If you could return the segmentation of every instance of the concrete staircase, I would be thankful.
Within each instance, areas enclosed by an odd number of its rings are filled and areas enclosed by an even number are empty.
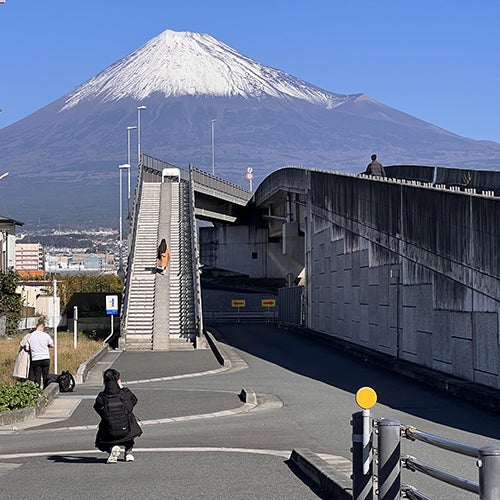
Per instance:
[[[156,261],[156,255],[158,235],[160,196],[161,183],[144,183],[140,203],[132,264],[132,268],[128,272],[128,291],[125,326],[126,336],[126,348],[132,350],[152,350],[152,340],[155,309]]]
[[[145,182],[142,187],[131,267],[127,274],[127,286],[124,324],[125,338],[125,348],[129,350],[175,350],[192,349],[196,348],[197,330],[193,269],[193,234],[189,185],[188,181],[179,179],[178,181],[168,180],[161,182]],[[158,245],[162,238],[166,239],[171,251],[171,261],[165,275],[156,274],[156,254]]]
[[[191,241],[190,234],[188,239],[184,236],[185,228],[185,219],[189,217],[189,206],[186,206],[183,194],[187,188],[187,182],[163,182],[162,193],[159,238],[166,237],[171,250],[171,261],[165,276],[157,275],[157,286],[153,343],[153,350],[182,350],[195,348],[195,332],[188,332],[186,328],[195,322],[186,315],[186,310],[193,310],[195,306],[185,302],[193,301],[193,292],[186,289],[193,282],[186,282],[185,277],[191,275],[190,268],[186,273],[186,254],[190,257]]]

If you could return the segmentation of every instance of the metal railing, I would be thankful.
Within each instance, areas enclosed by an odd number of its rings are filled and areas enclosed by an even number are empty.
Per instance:
[[[204,307],[203,310],[205,324],[206,323],[274,323],[277,321],[278,313],[274,308],[250,307],[240,308],[232,308]]]
[[[196,333],[198,340],[202,340],[202,332],[204,331],[203,320],[203,314],[201,288],[201,267],[199,246],[198,239],[198,233],[196,225],[195,206],[195,193],[193,177],[193,170],[190,166],[189,185],[190,209],[189,214],[191,227],[192,241],[191,250],[192,254],[191,257],[193,264],[192,269],[195,295],[195,307],[196,329]]]
[[[126,265],[127,270],[120,314],[120,326],[121,342],[125,342],[126,334],[126,320],[128,312],[130,288],[130,279],[133,266],[133,261],[137,228],[139,213],[140,202],[142,195],[142,191],[144,170],[144,166],[142,161],[145,155],[141,155],[138,167],[138,172],[131,215],[128,239],[128,253]]]
[[[374,498],[374,490],[379,500],[394,500],[402,498],[421,500],[429,500],[429,498],[412,486],[401,483],[401,469],[403,468],[429,476],[463,490],[478,494],[481,500],[500,500],[500,446],[475,447],[418,430],[413,427],[401,425],[399,421],[388,419],[373,420],[369,416],[370,422],[368,426],[364,422],[367,416],[360,411],[353,415],[352,425],[353,429],[353,500],[370,500]],[[425,463],[413,456],[401,454],[401,438],[418,441],[465,456],[472,457],[477,459],[479,481],[477,482],[456,475],[433,465]],[[372,466],[373,428],[377,429],[377,476],[375,479]],[[376,483],[378,485],[376,489],[372,486]],[[369,434],[365,435],[367,427]]]
[[[225,198],[230,198],[235,203],[242,205],[246,205],[252,195],[252,193],[246,189],[203,171],[196,168],[190,165],[190,172],[193,185],[196,191],[201,191],[206,188],[212,191],[215,191],[221,195],[225,195]]]

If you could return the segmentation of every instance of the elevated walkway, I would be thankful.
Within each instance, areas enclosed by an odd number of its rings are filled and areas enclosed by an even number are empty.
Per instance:
[[[168,350],[191,349],[204,346],[199,337],[201,322],[201,293],[197,290],[199,283],[195,228],[192,198],[189,179],[182,176],[178,168],[169,169],[170,175],[163,175],[163,171],[142,166],[135,197],[133,223],[121,323],[121,334],[122,347],[127,350]],[[156,256],[158,245],[164,237],[171,250],[171,261],[165,275],[156,272]]]

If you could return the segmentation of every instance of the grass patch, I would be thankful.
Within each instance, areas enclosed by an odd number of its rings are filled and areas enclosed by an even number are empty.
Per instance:
[[[78,334],[77,349],[74,348],[73,332],[58,332],[58,370],[59,374],[64,370],[68,370],[75,376],[79,365],[89,358],[90,356],[102,347],[102,341],[91,340],[83,334]],[[23,336],[22,334],[17,336],[0,338],[0,381],[9,386],[14,385],[17,380],[12,375],[14,364],[19,348],[19,344]],[[51,348],[51,364],[49,369],[49,373],[54,373],[54,353]]]

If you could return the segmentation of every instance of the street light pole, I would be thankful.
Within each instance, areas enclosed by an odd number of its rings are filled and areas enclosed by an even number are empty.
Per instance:
[[[211,135],[212,143],[212,175],[215,175],[215,152],[214,145],[215,147],[214,136],[214,132],[216,119],[212,119],[211,121],[211,125],[212,137]]]
[[[119,211],[120,209],[119,218],[119,265],[118,274],[121,278],[124,276],[123,263],[123,193],[122,186],[123,188],[122,173],[123,169],[130,169],[130,164],[124,164],[119,166],[119,180],[120,184],[119,195],[120,198],[119,203]]]
[[[127,220],[130,221],[130,197],[131,193],[130,178],[131,153],[130,136],[131,131],[137,129],[137,126],[128,126],[127,129],[127,164],[129,165],[128,174],[128,183],[127,206]]]
[[[141,111],[146,109],[146,106],[138,106],[137,108],[138,116],[137,123],[138,123],[137,127],[138,133],[138,165],[140,165],[141,157],[141,124],[140,119],[141,115]]]

